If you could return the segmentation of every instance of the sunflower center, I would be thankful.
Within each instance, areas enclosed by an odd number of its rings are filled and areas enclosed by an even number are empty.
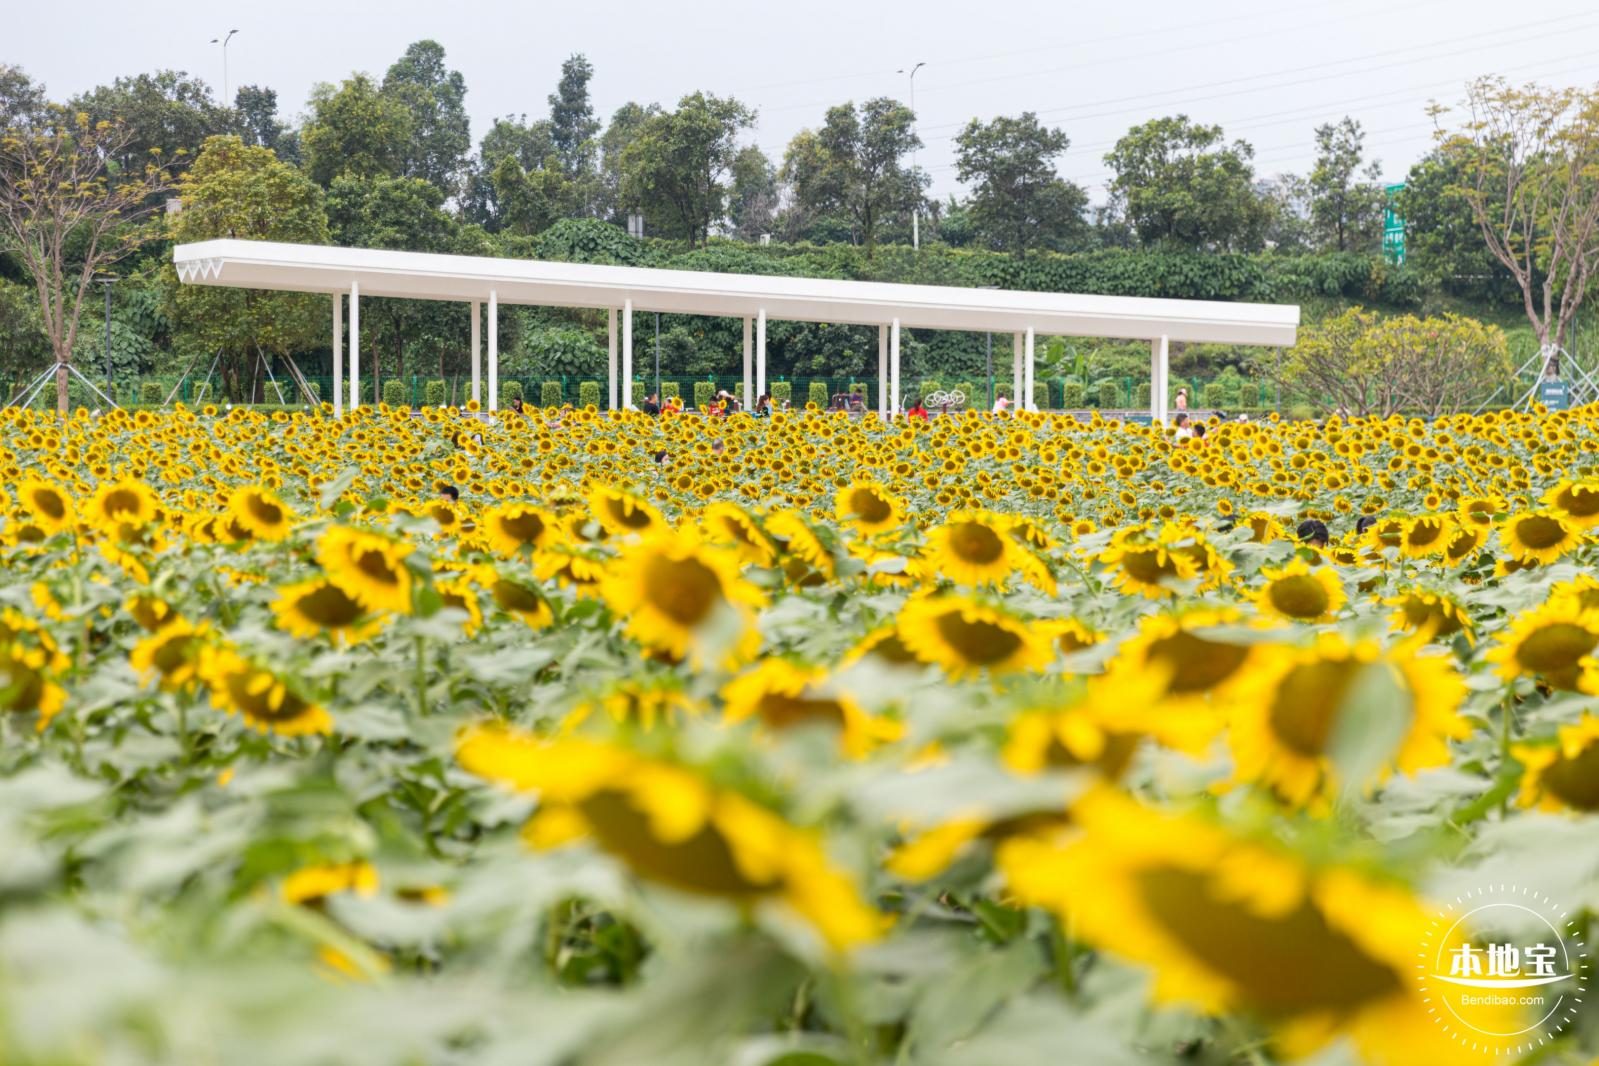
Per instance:
[[[1540,778],[1544,788],[1568,806],[1585,811],[1599,810],[1599,744],[1591,744],[1574,758],[1560,758],[1546,768]]]
[[[1330,598],[1327,591],[1319,581],[1307,574],[1296,574],[1273,581],[1268,588],[1268,596],[1273,606],[1282,613],[1295,619],[1308,619],[1320,617],[1329,610]]]
[[[759,701],[759,713],[763,721],[772,728],[782,729],[807,723],[818,722],[839,726],[844,724],[844,709],[836,700],[815,699],[770,692]]]
[[[1144,901],[1161,929],[1204,967],[1241,989],[1245,997],[1268,1015],[1283,1016],[1325,1011],[1352,1011],[1366,1003],[1398,992],[1401,985],[1391,969],[1367,955],[1345,935],[1328,925],[1321,913],[1306,899],[1284,916],[1261,916],[1236,900],[1217,897],[1206,874],[1182,869],[1160,868],[1141,871],[1136,882]]]
[[[1003,662],[1022,646],[1022,637],[1005,626],[984,620],[967,620],[958,609],[942,613],[936,618],[936,626],[942,640],[967,662],[981,665]]]
[[[133,516],[137,517],[143,510],[141,497],[134,491],[126,489],[114,489],[105,496],[102,511],[109,517]]]
[[[506,610],[525,613],[538,611],[543,605],[543,600],[532,590],[517,582],[502,579],[495,582],[492,593],[497,604]]]
[[[1359,664],[1347,661],[1318,661],[1295,666],[1278,682],[1269,711],[1269,726],[1279,741],[1298,756],[1316,757],[1323,753],[1343,699],[1359,672]]]
[[[1170,665],[1174,672],[1168,687],[1172,693],[1191,694],[1206,691],[1228,679],[1241,667],[1248,656],[1248,647],[1207,640],[1187,631],[1181,631],[1153,642],[1150,648],[1150,657]]]
[[[304,617],[322,628],[340,628],[351,625],[360,618],[362,611],[360,604],[333,584],[324,584],[303,595],[296,601],[295,610]]]
[[[44,691],[44,680],[39,672],[18,663],[11,663],[0,667],[0,708],[21,713],[38,707]]]
[[[862,521],[871,524],[881,523],[889,519],[892,514],[891,506],[873,491],[866,489],[857,489],[850,494],[849,500],[851,512]]]
[[[500,517],[500,526],[505,533],[522,544],[533,544],[542,536],[546,525],[538,514],[531,512],[520,512]]]
[[[1442,522],[1434,519],[1419,519],[1414,523],[1407,536],[1408,541],[1413,547],[1429,546],[1439,539],[1445,528]]]
[[[1599,644],[1599,634],[1583,626],[1568,622],[1556,622],[1541,627],[1527,636],[1517,649],[1516,659],[1529,670],[1541,673],[1553,673],[1573,666]]]
[[[1586,486],[1575,486],[1558,496],[1559,506],[1569,514],[1578,517],[1590,517],[1599,513],[1599,492]]]
[[[604,789],[580,801],[579,808],[601,845],[630,864],[640,874],[686,891],[709,895],[749,896],[772,890],[775,885],[754,883],[739,870],[727,841],[707,823],[685,840],[670,843],[661,841],[653,834],[647,815],[636,808],[625,793]]]
[[[965,522],[953,525],[950,530],[949,541],[952,552],[963,561],[978,565],[990,565],[1003,558],[1005,545],[999,534],[983,523]]]
[[[357,549],[354,560],[357,568],[364,576],[383,585],[394,586],[399,585],[399,576],[387,557],[382,551]]]
[[[629,500],[610,500],[606,504],[610,514],[621,525],[632,530],[641,530],[649,527],[652,523],[652,516],[642,508],[635,507]]]
[[[1553,518],[1541,515],[1531,515],[1523,518],[1516,523],[1514,529],[1515,539],[1528,548],[1538,550],[1549,548],[1560,544],[1565,537],[1566,531],[1562,524]]]
[[[274,526],[281,524],[284,520],[284,511],[280,506],[257,494],[251,494],[247,500],[247,507],[252,516],[263,525]]]
[[[674,621],[686,627],[693,627],[702,622],[723,598],[720,580],[714,571],[695,558],[675,559],[655,556],[649,560],[643,571],[645,599],[658,610]]]
[[[48,490],[38,490],[33,493],[32,502],[35,510],[42,513],[50,519],[56,521],[63,519],[66,513],[65,501],[58,493]]]
[[[1122,556],[1121,563],[1124,571],[1133,579],[1144,584],[1156,584],[1163,580],[1181,576],[1175,560],[1175,556],[1157,548],[1133,549]]]
[[[229,696],[235,705],[252,719],[269,722],[286,722],[295,720],[307,710],[309,704],[288,690],[268,675],[253,671],[242,671],[230,675],[227,680]],[[274,701],[274,694],[282,694]]]

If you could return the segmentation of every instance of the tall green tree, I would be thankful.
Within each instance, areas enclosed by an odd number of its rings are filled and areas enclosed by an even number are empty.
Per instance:
[[[1104,158],[1114,175],[1109,187],[1113,204],[1143,245],[1191,249],[1252,250],[1259,248],[1270,217],[1269,209],[1255,190],[1251,146],[1242,140],[1225,143],[1222,127],[1193,124],[1185,114],[1152,120],[1130,129]]]
[[[1334,251],[1374,251],[1380,246],[1384,192],[1380,184],[1381,166],[1376,160],[1362,167],[1364,134],[1359,122],[1347,116],[1338,123],[1326,123],[1316,128],[1317,159],[1308,179],[1310,217],[1322,249]]]
[[[383,93],[367,74],[357,73],[337,87],[324,82],[313,89],[310,100],[311,113],[302,135],[307,172],[314,181],[326,187],[338,176],[374,177],[398,175],[411,157],[412,113],[392,95]]]
[[[1086,191],[1058,176],[1054,161],[1069,148],[1069,138],[1061,129],[1044,127],[1031,111],[1016,117],[999,117],[986,124],[974,118],[955,138],[958,180],[971,186],[970,218],[981,240],[995,249],[1012,252],[1020,258],[1031,248],[1061,250],[1086,243],[1088,236]]]
[[[21,67],[0,63],[0,131],[35,128],[45,119],[47,112],[47,98],[44,86],[34,82]]]
[[[622,192],[623,157],[627,149],[639,135],[650,118],[662,112],[658,104],[644,106],[630,101],[618,108],[613,114],[599,142],[600,157],[596,211],[598,216],[619,224],[623,223],[627,214],[638,209],[639,205],[636,201],[627,201]]]
[[[241,135],[246,144],[268,148],[286,162],[298,163],[300,155],[298,135],[278,115],[277,92],[269,88],[251,85],[240,86],[235,95],[235,109],[238,115]]]
[[[1436,148],[1411,167],[1395,204],[1406,225],[1406,262],[1442,291],[1464,299],[1496,303],[1521,303],[1521,292],[1513,275],[1487,248],[1471,208],[1460,189],[1465,174],[1459,160]]]
[[[926,184],[926,176],[905,165],[908,155],[922,143],[914,130],[914,114],[906,106],[888,97],[868,99],[858,110],[853,102],[830,108],[820,131],[803,131],[791,144],[785,159],[785,172],[801,205],[814,212],[842,211],[854,219],[870,259],[874,255],[878,226],[887,214],[912,211],[919,204]]]
[[[737,134],[754,123],[754,112],[735,99],[698,92],[682,97],[676,110],[650,116],[622,156],[622,192],[676,235],[703,246],[712,227],[725,216],[730,173],[738,151]]]
[[[728,221],[731,234],[740,240],[752,241],[773,231],[779,200],[779,187],[777,169],[757,145],[747,145],[739,151],[733,162],[729,196]]]
[[[549,120],[530,122],[524,116],[504,116],[496,120],[481,140],[478,152],[470,163],[466,190],[462,200],[463,217],[494,231],[504,228],[507,222],[494,179],[494,173],[504,160],[512,160],[521,172],[532,172],[542,169],[547,161],[556,156]]]
[[[235,238],[318,244],[330,243],[322,191],[294,167],[283,162],[269,148],[245,145],[240,137],[231,135],[209,139],[179,185],[184,210],[171,218],[170,238],[183,243],[219,238]],[[170,264],[165,268],[169,309],[180,350],[201,360],[216,353],[226,392],[235,399],[244,400],[260,396],[261,354],[282,356],[322,342],[329,324],[330,306],[326,298],[307,294],[180,284]]]
[[[434,40],[423,40],[412,43],[386,73],[381,92],[403,106],[409,116],[409,130],[399,171],[402,176],[419,178],[433,184],[448,198],[460,191],[467,156],[471,148],[470,123],[464,104],[466,85],[461,72],[447,68],[444,48]]]
[[[107,121],[120,124],[132,135],[113,161],[120,169],[142,169],[152,150],[159,150],[176,174],[194,158],[208,137],[237,131],[238,115],[214,99],[208,83],[180,71],[165,70],[115,79],[110,86],[99,86],[69,101],[70,110],[88,114],[92,122]]]
[[[548,97],[550,111],[549,128],[554,150],[568,178],[575,181],[587,177],[594,164],[595,138],[600,131],[600,124],[595,117],[588,86],[593,74],[592,65],[583,54],[574,54],[563,62],[557,90]]]

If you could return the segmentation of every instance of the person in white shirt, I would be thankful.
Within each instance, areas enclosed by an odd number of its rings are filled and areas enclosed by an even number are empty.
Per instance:
[[[1002,395],[996,398],[992,411],[992,413],[999,414],[1006,414],[1010,405],[1010,401],[1008,397]]]

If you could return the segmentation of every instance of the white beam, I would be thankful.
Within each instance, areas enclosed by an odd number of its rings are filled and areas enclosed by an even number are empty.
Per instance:
[[[756,321],[756,348],[755,352],[757,393],[763,395],[768,393],[767,378],[767,322],[765,308],[758,309]]]
[[[488,393],[488,410],[493,411],[498,409],[498,301],[496,289],[489,292],[488,311]]]
[[[901,331],[900,320],[896,318],[892,322],[890,328],[890,352],[889,356],[890,374],[890,417],[897,417],[900,411],[900,375]]]
[[[753,374],[753,320],[746,315],[743,319],[742,338],[742,387],[744,409],[753,413],[755,400]]]
[[[1030,326],[1025,330],[1024,347],[1024,387],[1022,395],[1023,399],[1022,409],[1030,411],[1036,410],[1033,394],[1034,389],[1035,341],[1034,328]]]
[[[618,404],[618,367],[617,363],[618,349],[617,326],[617,312],[615,308],[607,308],[608,337],[608,410],[615,410]]]
[[[482,353],[481,320],[482,316],[481,301],[473,300],[471,306],[471,399],[481,404],[481,371]]]
[[[888,359],[888,326],[879,324],[878,331],[878,412],[880,419],[888,420],[888,392],[889,382]]]
[[[353,412],[360,408],[360,373],[359,350],[360,346],[359,327],[359,281],[352,281],[350,295],[350,323],[349,327],[350,357],[350,401],[349,408]]]
[[[635,410],[632,398],[633,366],[633,324],[632,299],[625,299],[622,312],[621,391],[621,405],[624,410]]]
[[[1013,333],[1012,402],[1010,409],[1014,412],[1024,402],[1023,385],[1023,338],[1021,333]]]
[[[1151,417],[1155,422],[1166,423],[1168,416],[1169,356],[1169,338],[1164,335],[1152,341],[1151,370]]]
[[[332,400],[336,417],[342,417],[344,406],[344,399],[342,394],[343,380],[343,293],[334,293],[333,298],[332,337]]]

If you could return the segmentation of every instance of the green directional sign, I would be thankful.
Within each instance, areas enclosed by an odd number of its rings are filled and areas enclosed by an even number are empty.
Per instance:
[[[1383,242],[1383,253],[1386,260],[1392,264],[1399,265],[1405,263],[1405,219],[1398,213],[1397,196],[1405,187],[1405,183],[1396,183],[1385,186],[1385,200]]]

